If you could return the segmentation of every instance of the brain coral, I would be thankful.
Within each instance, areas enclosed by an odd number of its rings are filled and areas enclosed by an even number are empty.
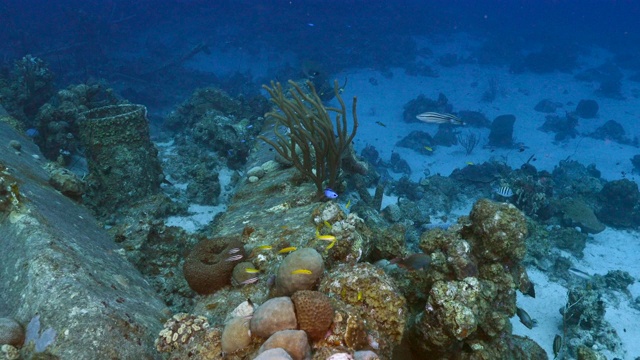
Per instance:
[[[186,258],[183,268],[185,278],[192,289],[200,294],[210,294],[229,284],[234,266],[246,256],[244,250],[243,245],[239,237],[220,237],[209,240],[202,241],[195,246]]]
[[[291,298],[294,304],[299,328],[307,333],[311,339],[316,340],[323,338],[326,334],[333,321],[334,311],[328,296],[320,292],[316,291],[301,290],[293,294]]]

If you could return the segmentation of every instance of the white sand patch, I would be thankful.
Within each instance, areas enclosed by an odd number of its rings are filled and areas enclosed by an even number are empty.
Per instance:
[[[629,98],[622,100],[603,98],[594,93],[598,85],[575,80],[572,74],[556,73],[543,75],[528,73],[514,75],[509,73],[507,68],[482,66],[471,64],[443,68],[426,59],[441,76],[433,78],[407,76],[402,69],[392,69],[393,78],[385,78],[378,72],[358,69],[340,74],[338,78],[348,77],[349,83],[343,95],[346,100],[358,95],[358,114],[360,126],[355,141],[357,151],[361,151],[366,145],[373,145],[380,153],[382,160],[388,161],[393,151],[399,153],[413,168],[412,180],[416,181],[428,174],[448,175],[456,168],[464,167],[468,161],[478,164],[491,159],[502,161],[517,169],[533,155],[532,163],[539,170],[552,171],[562,159],[573,159],[585,165],[594,163],[608,181],[625,177],[638,182],[638,176],[633,174],[630,158],[640,153],[639,148],[580,136],[565,142],[554,143],[554,134],[537,130],[545,120],[545,114],[535,111],[534,106],[541,100],[547,98],[565,105],[555,113],[562,116],[568,111],[573,111],[580,99],[595,99],[601,107],[597,119],[580,119],[577,129],[580,133],[593,131],[608,120],[615,120],[623,125],[629,138],[640,134],[640,102],[632,96],[640,85],[623,81],[623,93]],[[446,95],[455,111],[466,110],[481,111],[491,120],[502,114],[515,114],[514,138],[516,142],[522,142],[528,147],[525,151],[483,148],[489,133],[489,129],[461,128],[462,131],[474,131],[484,138],[469,156],[462,147],[437,147],[431,156],[421,155],[411,150],[397,147],[395,143],[414,130],[422,130],[434,135],[438,125],[404,122],[402,115],[404,104],[422,94],[435,99],[440,92]],[[516,316],[512,319],[514,333],[532,338],[553,358],[552,344],[555,334],[561,334],[562,316],[559,311],[566,303],[568,289],[549,281],[545,274],[533,268],[527,271],[536,285],[536,299],[518,295],[518,305],[526,310],[539,323],[531,330],[521,324]],[[628,270],[635,279],[640,278],[640,262],[635,254],[640,254],[640,236],[634,233],[607,229],[588,243],[582,260],[573,259],[578,267],[590,273],[604,274],[610,270]],[[640,329],[636,325],[640,315],[636,310],[629,308],[629,297],[619,294],[620,305],[608,304],[606,319],[615,327],[624,344],[627,358],[633,358],[640,355]],[[481,97],[492,78],[497,80],[499,89],[497,99],[491,103],[482,102]],[[594,56],[586,60],[583,69],[600,65],[610,56],[602,51],[594,51]],[[436,55],[463,49],[465,44],[448,42],[439,50],[437,45],[430,44]],[[640,295],[640,285],[634,284],[630,288],[634,298]],[[385,196],[386,204],[397,200]],[[467,215],[470,207],[460,214]],[[384,128],[375,122],[385,123]]]
[[[226,211],[226,205],[208,206],[193,204],[189,206],[188,210],[190,214],[187,216],[174,216],[168,217],[165,223],[168,226],[176,226],[181,228],[190,233],[194,233],[210,223],[219,213]]]

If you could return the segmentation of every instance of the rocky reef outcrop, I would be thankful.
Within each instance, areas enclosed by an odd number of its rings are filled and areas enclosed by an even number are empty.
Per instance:
[[[158,356],[152,341],[169,315],[163,302],[135,268],[121,255],[111,237],[101,228],[88,210],[55,190],[49,183],[49,174],[44,168],[43,157],[34,144],[0,120],[0,164],[3,169],[0,176],[4,191],[0,195],[8,198],[8,205],[0,209],[0,261],[3,265],[0,269],[0,316],[12,318],[27,329],[27,340],[21,350],[22,356],[29,357],[71,359],[121,358],[151,359]],[[6,146],[11,140],[22,142],[20,153]]]

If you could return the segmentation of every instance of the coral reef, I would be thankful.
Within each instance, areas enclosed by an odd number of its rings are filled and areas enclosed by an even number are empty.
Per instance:
[[[192,145],[213,150],[217,156],[232,169],[239,169],[245,164],[250,151],[264,121],[263,114],[268,111],[268,103],[262,96],[253,98],[232,97],[222,90],[214,88],[197,89],[192,96],[166,118],[164,126],[168,129],[176,132],[175,141],[179,147],[188,147]]]
[[[512,204],[496,203],[482,198],[474,205],[468,220],[463,219],[461,225],[453,226],[446,231],[439,229],[423,233],[421,247],[425,253],[431,253],[430,270],[421,282],[427,293],[426,303],[412,321],[408,339],[414,352],[442,358],[463,348],[467,348],[470,358],[503,358],[520,353],[524,350],[513,345],[516,339],[512,336],[509,318],[515,314],[516,288],[525,293],[531,293],[532,286],[520,261],[524,258],[527,226],[524,216]]]
[[[90,110],[104,106],[115,105],[121,102],[115,95],[113,90],[99,83],[85,84],[71,85],[64,89],[60,90],[45,104],[40,107],[35,117],[36,124],[33,128],[37,131],[33,137],[45,156],[52,161],[56,161],[62,165],[68,165],[73,161],[73,157],[85,155],[80,151],[79,131],[78,124],[83,118],[82,114]]]
[[[606,224],[614,227],[629,228],[634,228],[640,226],[640,192],[636,183],[628,179],[616,180],[606,183],[598,195],[598,203],[600,208],[596,213],[599,219]]]
[[[405,298],[399,292],[391,279],[381,270],[367,263],[359,263],[354,266],[340,265],[333,268],[320,284],[319,291],[326,293],[331,297],[339,300],[358,309],[356,314],[366,323],[366,329],[378,339],[380,355],[389,357],[394,346],[400,343],[404,332],[407,311]],[[357,316],[352,320],[357,322]]]
[[[54,75],[49,69],[45,61],[40,58],[30,55],[26,55],[15,62],[12,70],[8,77],[8,85],[0,87],[0,97],[2,100],[2,104],[10,114],[21,122],[21,124],[27,128],[35,127],[31,120],[37,112],[40,106],[44,104],[54,93]]]

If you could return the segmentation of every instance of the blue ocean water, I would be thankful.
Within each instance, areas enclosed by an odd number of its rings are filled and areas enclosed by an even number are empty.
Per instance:
[[[422,53],[412,37],[446,35],[458,32],[466,32],[482,39],[487,47],[486,52],[470,60],[492,64],[510,64],[529,50],[528,45],[553,47],[569,56],[575,55],[575,47],[602,46],[622,56],[633,57],[638,41],[637,17],[640,12],[640,5],[634,1],[595,1],[239,1],[6,1],[0,9],[0,20],[4,28],[0,35],[0,53],[5,69],[16,59],[28,54],[43,58],[56,75],[56,83],[60,86],[99,78],[120,86],[120,91],[133,101],[143,102],[152,109],[170,106],[175,97],[184,98],[193,87],[214,84],[234,90],[250,91],[231,79],[236,71],[257,85],[276,77],[283,78],[294,69],[298,70],[302,61],[309,58],[330,72],[336,73],[348,68],[384,69],[411,65]],[[218,65],[226,71],[210,73],[163,67],[186,56],[199,45],[205,46],[189,59],[212,62],[219,61],[203,50],[237,54],[248,58],[265,56],[261,70],[250,69],[229,59]],[[161,95],[143,87],[146,81],[162,88]],[[571,64],[548,64],[551,71]]]
[[[363,213],[378,189],[380,218],[405,230],[403,247],[376,249],[369,258],[348,257],[349,262],[388,263],[384,268],[398,283],[434,280],[410,277],[447,257],[419,258],[419,269],[410,254],[421,252],[421,234],[439,230],[469,235],[467,217],[476,199],[487,198],[516,206],[529,220],[528,254],[521,262],[502,259],[504,272],[525,267],[536,289],[520,290],[517,303],[526,315],[511,318],[514,334],[533,338],[550,357],[576,358],[580,345],[612,358],[639,358],[639,338],[640,268],[637,261],[640,214],[640,0],[522,1],[249,1],[3,1],[0,10],[0,105],[21,122],[27,136],[37,143],[45,156],[84,176],[89,172],[76,121],[69,108],[97,107],[126,101],[145,106],[164,171],[163,192],[190,210],[162,220],[192,233],[204,233],[226,211],[238,184],[261,181],[265,169],[246,169],[247,159],[254,155],[268,106],[264,83],[311,80],[328,106],[339,106],[333,91],[334,78],[345,102],[357,95],[359,127],[352,146],[360,159],[365,159],[371,172],[331,186],[331,197],[345,215]],[[174,312],[191,310],[193,294],[153,270],[171,262],[141,266]],[[428,294],[404,287],[414,317],[426,308]],[[482,270],[472,263],[450,277],[474,278]],[[460,339],[447,350],[470,353],[475,345]],[[335,242],[332,225],[325,221],[314,225]],[[276,224],[284,233],[308,224]],[[458,243],[451,253],[464,253],[468,244]],[[415,117],[424,112],[435,112],[423,123]],[[367,350],[377,350],[377,342],[368,338]],[[423,359],[414,347],[410,359]],[[224,104],[215,88],[225,91]],[[263,262],[275,267],[275,256]],[[561,346],[553,340],[556,335],[564,339]],[[247,244],[271,248],[272,243]],[[332,259],[332,267],[347,261]],[[405,359],[399,349],[393,359]],[[116,224],[115,216],[101,220]],[[256,274],[247,280],[260,284]],[[364,295],[355,291],[356,304]],[[291,243],[283,249],[307,244]],[[301,276],[309,269],[296,269]]]

